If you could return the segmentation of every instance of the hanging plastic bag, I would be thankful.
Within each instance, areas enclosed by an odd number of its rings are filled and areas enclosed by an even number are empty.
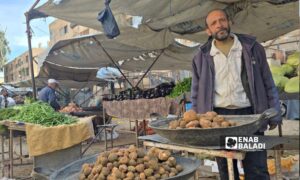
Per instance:
[[[111,10],[109,6],[109,4],[111,0],[105,0],[105,9],[99,13],[97,19],[101,22],[105,33],[107,37],[111,39],[119,35],[120,33],[117,23]]]

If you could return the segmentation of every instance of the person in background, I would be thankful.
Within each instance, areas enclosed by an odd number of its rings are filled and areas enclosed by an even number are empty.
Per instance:
[[[277,125],[282,123],[280,112],[279,96],[276,88],[266,59],[266,55],[263,46],[256,41],[255,38],[249,35],[232,33],[230,30],[230,23],[229,18],[225,11],[221,9],[216,9],[209,12],[205,20],[206,26],[206,31],[209,37],[208,41],[202,46],[194,58],[192,66],[192,92],[191,96],[192,102],[192,108],[198,113],[205,113],[208,111],[214,111],[219,114],[224,115],[238,115],[259,114],[270,108],[274,108],[278,111],[278,115],[266,122],[255,135],[263,135],[269,125],[269,130],[275,129]],[[267,165],[267,153],[265,149],[261,151],[247,152],[243,161],[243,166],[246,180],[270,180]],[[228,173],[227,160],[224,158],[216,158],[218,164],[221,180],[229,180]],[[238,180],[239,177],[236,160],[234,164],[235,179]]]
[[[7,90],[8,89],[3,88],[1,91],[0,100],[0,109],[5,108],[6,108],[16,105],[16,103],[14,99],[10,97],[9,98],[9,94]]]
[[[276,60],[276,55],[277,54],[273,53],[270,58],[267,58],[267,61],[270,67],[273,66],[281,66],[281,60],[277,59]]]
[[[56,87],[57,89],[59,82],[54,79],[49,79],[48,81],[48,85],[41,90],[38,95],[38,99],[49,104],[49,105],[57,111],[61,108],[57,101],[57,97],[55,91],[56,93]]]

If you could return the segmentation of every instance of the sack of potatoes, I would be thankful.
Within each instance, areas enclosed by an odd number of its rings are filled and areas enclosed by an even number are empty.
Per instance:
[[[182,119],[171,121],[169,124],[169,129],[175,129],[194,128],[201,128],[205,129],[210,128],[225,128],[233,126],[236,126],[236,122],[229,121],[227,120],[222,116],[213,111],[206,112],[205,114],[198,114],[193,110],[189,110],[184,113]]]

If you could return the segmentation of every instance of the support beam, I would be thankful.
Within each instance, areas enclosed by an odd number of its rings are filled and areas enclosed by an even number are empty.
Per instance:
[[[29,56],[30,68],[32,84],[33,93],[33,97],[36,101],[37,96],[35,80],[34,75],[33,59],[32,50],[31,38],[32,38],[30,23],[29,12],[34,9],[37,4],[38,4],[40,0],[36,0],[34,4],[31,7],[28,12],[25,13],[26,21],[26,30],[28,42],[28,48]]]
[[[162,54],[163,54],[164,50],[164,48],[161,52],[152,63],[150,66],[143,75],[140,79],[135,86],[136,88],[138,86],[143,79],[152,68]]]

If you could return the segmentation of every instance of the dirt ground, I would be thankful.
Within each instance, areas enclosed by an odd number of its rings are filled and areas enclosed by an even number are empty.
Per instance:
[[[118,124],[117,131],[119,133],[119,137],[114,140],[114,146],[121,146],[125,144],[135,144],[136,141],[135,134],[122,131],[129,128],[129,124],[127,120],[114,119],[113,122]],[[33,179],[29,177],[31,175],[33,163],[32,159],[28,158],[23,160],[22,165],[20,164],[20,160],[15,160],[14,163],[15,164],[14,169],[14,177],[17,179]],[[298,144],[299,142],[299,121],[289,121],[285,120],[283,124],[283,135],[291,135],[295,136],[298,135]],[[198,174],[199,174],[201,180],[208,180],[217,179],[217,173],[210,173],[210,167],[205,166],[201,166]],[[84,156],[87,156],[97,154],[105,150],[104,142],[100,141],[102,142],[97,142],[92,145],[87,151]],[[8,177],[8,167],[5,167],[3,172],[3,164],[1,160],[1,166],[0,177]],[[19,147],[20,141],[18,137],[14,141],[15,143],[14,148],[15,154],[19,154],[20,145]],[[299,154],[299,150],[287,150],[284,152],[284,156],[293,155]],[[27,154],[26,140],[22,137],[23,150],[23,154]],[[278,135],[278,129],[265,133],[267,134]],[[8,144],[8,140],[5,140],[5,153],[7,150]],[[6,152],[5,159],[9,158]],[[272,151],[269,151],[269,153],[272,157]],[[88,145],[84,144],[83,149]],[[3,174],[4,171],[4,176]]]

